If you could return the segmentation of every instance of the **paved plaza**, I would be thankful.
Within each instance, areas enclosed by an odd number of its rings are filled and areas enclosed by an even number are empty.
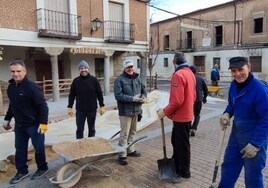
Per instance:
[[[160,125],[160,121],[156,121],[144,129],[138,132],[137,138],[138,137],[146,135],[146,138],[136,144],[136,149],[141,152],[142,156],[138,158],[128,157],[129,161],[129,165],[122,166],[117,163],[117,158],[110,158],[105,161],[97,162],[95,165],[101,168],[104,173],[108,173],[113,172],[111,176],[107,177],[102,174],[99,170],[94,169],[90,171],[86,170],[83,171],[80,181],[74,186],[75,188],[100,187],[106,187],[110,188],[117,187],[131,187],[144,188],[149,187],[156,188],[161,187],[170,188],[174,187],[185,188],[208,188],[211,184],[215,163],[220,132],[219,125],[219,119],[227,103],[223,101],[218,101],[208,100],[207,104],[203,105],[201,116],[201,120],[195,137],[190,137],[191,147],[191,177],[189,180],[176,184],[166,181],[159,181],[158,174],[157,160],[163,159],[162,141]],[[49,161],[50,172],[46,177],[39,180],[32,181],[28,178],[15,185],[9,185],[8,180],[5,182],[1,182],[0,187],[6,187],[10,188],[16,187],[21,188],[38,187],[42,188],[49,187],[57,187],[56,184],[51,184],[48,178],[54,176],[58,168],[62,166],[65,162],[60,156],[57,160]],[[57,104],[52,102],[49,102],[50,109],[54,108],[51,112],[55,116],[50,115],[50,120],[54,121],[65,117],[66,104],[64,100]],[[171,141],[171,136],[172,122],[168,119],[164,118],[165,126],[167,150],[168,158],[170,158],[172,153]],[[236,188],[244,188],[243,172],[236,185]],[[107,106],[109,108],[113,108],[115,105],[114,100],[112,96],[106,97],[106,101],[111,100]],[[229,127],[224,142],[224,148],[229,136],[230,129]],[[268,180],[268,171],[265,169],[266,183]],[[220,167],[219,170],[217,180],[218,183],[220,176]],[[117,144],[117,139],[113,141]],[[223,156],[222,152],[221,159]]]

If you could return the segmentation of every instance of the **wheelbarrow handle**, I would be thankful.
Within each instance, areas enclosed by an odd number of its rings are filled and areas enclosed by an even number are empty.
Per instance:
[[[131,143],[126,146],[126,150],[127,149],[134,144],[139,141],[143,139],[147,138],[147,136],[144,136],[140,137],[135,140]]]

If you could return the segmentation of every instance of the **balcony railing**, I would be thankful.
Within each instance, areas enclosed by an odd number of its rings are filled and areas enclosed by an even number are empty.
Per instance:
[[[104,28],[105,34],[104,32],[105,42],[112,43],[134,43],[135,39],[134,33],[135,35],[134,28],[134,24],[127,23],[123,22],[115,21],[105,21],[104,24]]]
[[[61,38],[66,39],[80,40],[82,37],[81,28],[82,30],[81,23],[81,17],[76,15],[67,13],[50,10],[44,9],[38,9],[37,12],[38,32],[38,36],[41,37]]]
[[[177,50],[188,51],[194,51],[196,47],[195,44],[196,46],[196,39],[184,39],[182,40],[177,40]]]

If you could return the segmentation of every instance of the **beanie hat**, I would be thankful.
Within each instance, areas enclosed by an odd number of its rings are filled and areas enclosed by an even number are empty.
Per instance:
[[[82,60],[79,64],[78,66],[80,70],[81,67],[85,67],[89,69],[89,67],[88,63],[84,60]]]
[[[186,60],[184,54],[180,52],[176,52],[174,56],[174,60],[176,64],[181,64],[186,62]]]
[[[134,64],[132,60],[125,60],[123,63],[123,67],[124,69],[131,66],[134,66]]]
[[[229,60],[229,68],[227,69],[234,68],[240,68],[244,66],[246,64],[248,64],[248,59],[245,57],[241,57],[237,56],[239,57],[234,57]]]
[[[191,65],[190,68],[193,73],[196,74],[197,70],[197,67],[195,65]]]

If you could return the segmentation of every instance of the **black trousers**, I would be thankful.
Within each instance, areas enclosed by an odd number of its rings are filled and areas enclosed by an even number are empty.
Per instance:
[[[173,127],[171,141],[173,148],[173,154],[172,158],[174,158],[177,175],[185,178],[189,178],[191,174],[190,173],[190,150],[189,131],[191,123],[192,122],[174,122],[173,120]]]
[[[194,106],[194,120],[191,126],[191,129],[197,130],[197,127],[199,123],[200,119],[200,114],[202,107],[202,102],[200,101],[195,101]]]

